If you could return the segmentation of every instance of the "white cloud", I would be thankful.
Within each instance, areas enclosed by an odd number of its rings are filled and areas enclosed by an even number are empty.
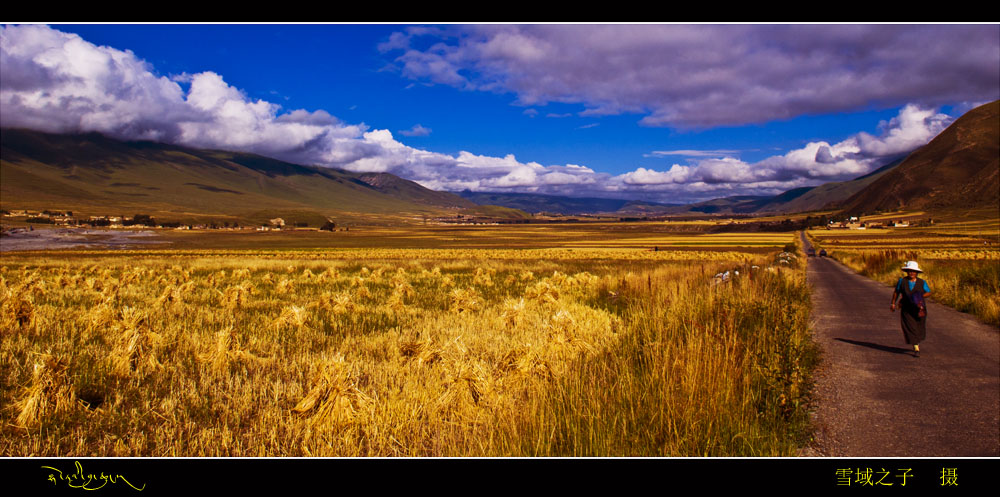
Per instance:
[[[886,156],[911,150],[924,144],[945,129],[951,121],[950,116],[938,113],[933,110],[927,110],[911,104],[904,107],[898,116],[881,126],[888,131],[884,137],[877,138],[865,133],[860,133],[858,137],[858,146],[864,154],[879,156]]]
[[[651,185],[674,184],[686,184],[691,176],[691,168],[675,164],[668,171],[662,172],[657,171],[640,167],[634,171],[621,175],[622,182],[628,185]]]
[[[644,167],[614,177],[577,164],[551,165],[520,161],[512,154],[494,158],[462,150],[456,156],[417,149],[399,142],[389,130],[345,123],[324,110],[284,109],[275,103],[252,99],[212,71],[159,77],[151,66],[128,51],[94,45],[77,36],[42,26],[0,26],[0,125],[56,132],[99,132],[124,139],[149,139],[189,146],[249,151],[299,163],[333,166],[356,171],[389,172],[439,190],[533,191],[550,194],[640,196],[655,200],[694,200],[739,193],[775,193],[798,186],[855,177],[875,168],[877,159],[921,146],[948,125],[951,118],[918,105],[905,106],[896,118],[884,124],[879,136],[861,133],[838,143],[816,142],[753,164],[741,161],[732,150],[680,150],[651,152],[654,157],[678,155],[696,158],[688,165],[675,164],[663,171]],[[628,46],[642,53],[654,50],[653,62],[659,61],[656,49],[666,40],[691,48],[690,57],[729,59],[697,44],[715,31],[698,29],[620,31],[606,26],[596,30],[593,38],[610,44],[601,48],[588,40],[578,47],[567,43],[580,37],[576,28],[532,28],[500,38],[506,28],[482,27],[492,45],[466,40],[458,48],[442,42],[420,53],[412,50],[409,38],[427,32],[439,37],[443,31],[414,29],[388,40],[384,50],[409,49],[402,61],[420,61],[409,74],[449,80],[472,53],[496,58],[489,83],[478,79],[476,84],[514,85],[503,60],[517,60],[526,64],[525,71],[542,71],[541,62],[559,62],[548,72],[563,69],[580,78],[586,91],[603,96],[594,100],[593,112],[632,107],[636,101],[616,97],[616,84],[651,79],[676,85],[724,85],[734,68],[717,75],[700,73],[688,78],[656,66],[618,75],[626,80],[604,81],[600,79],[609,68],[598,64],[578,68],[576,57],[591,49],[601,61]],[[553,84],[521,98],[542,101],[557,99]],[[399,134],[418,137],[431,131],[419,124]],[[650,114],[661,117],[664,107]],[[553,60],[553,53],[565,58]]]
[[[699,159],[695,164],[686,166],[674,164],[666,172],[641,167],[612,179],[618,185],[618,191],[655,192],[690,199],[742,193],[747,194],[776,194],[796,187],[816,185],[823,182],[848,180],[865,174],[882,165],[886,158],[911,151],[928,142],[954,120],[946,115],[912,105],[902,108],[897,117],[883,124],[881,137],[860,133],[835,144],[824,142],[811,142],[800,148],[753,163],[748,163],[733,157]],[[671,151],[669,155],[712,156],[702,151]]]

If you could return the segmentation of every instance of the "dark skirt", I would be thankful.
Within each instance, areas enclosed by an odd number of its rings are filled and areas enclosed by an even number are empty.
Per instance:
[[[917,311],[904,308],[901,311],[901,327],[907,344],[913,345],[918,344],[925,340],[926,336],[926,316],[922,318],[918,316]]]

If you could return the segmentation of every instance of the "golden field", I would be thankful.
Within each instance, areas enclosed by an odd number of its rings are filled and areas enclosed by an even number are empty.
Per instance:
[[[480,233],[493,247],[467,248],[440,237],[421,240],[422,249],[372,243],[373,247],[239,250],[162,248],[126,251],[81,250],[5,253],[0,266],[1,453],[6,456],[734,456],[792,456],[809,437],[807,408],[811,369],[817,355],[808,335],[809,295],[800,256],[778,253],[795,238],[791,233],[692,238],[670,249],[671,234],[651,233],[639,237],[659,244],[657,252],[636,243],[548,243],[531,234],[535,248],[503,248],[503,227]],[[415,228],[403,236],[422,237]]]

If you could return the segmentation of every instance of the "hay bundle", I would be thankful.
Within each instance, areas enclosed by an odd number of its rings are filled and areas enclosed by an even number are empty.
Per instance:
[[[171,268],[170,273],[176,284],[181,284],[182,282],[186,282],[190,281],[190,272],[182,268],[181,266],[176,265]]]
[[[551,283],[547,280],[543,280],[527,288],[524,295],[528,299],[536,301],[543,304],[552,305],[558,304],[558,300],[560,295],[559,288]]]
[[[242,268],[244,269],[233,270],[231,274],[233,279],[242,279],[250,277],[250,270],[247,268]]]
[[[400,347],[400,355],[409,360],[415,360],[420,364],[432,364],[441,360],[442,356],[442,349],[432,347],[429,342],[409,340],[402,343]]]
[[[241,349],[235,339],[233,326],[229,326],[217,332],[215,346],[207,353],[198,355],[200,360],[210,363],[212,370],[219,374],[228,371],[231,361],[238,359],[259,363],[270,363],[273,358],[258,357],[253,354]]]
[[[282,294],[291,293],[294,291],[294,282],[286,278],[282,278],[278,284],[276,285],[275,290],[278,294]]]
[[[508,298],[503,301],[502,308],[501,318],[510,328],[516,328],[520,326],[524,319],[526,306],[524,298],[522,298],[516,301],[512,298]]]
[[[233,340],[233,327],[229,326],[216,334],[216,345],[210,353],[201,356],[202,359],[211,363],[212,369],[217,372],[221,372],[228,369],[229,361]]]
[[[357,298],[369,298],[373,295],[367,286],[359,286],[354,293]]]
[[[407,274],[405,268],[399,267],[389,282],[394,286],[399,286],[403,284],[408,282]]]
[[[119,313],[113,304],[113,300],[106,299],[96,306],[88,313],[87,322],[87,327],[88,331],[101,331],[107,329],[117,320]]]
[[[393,290],[394,294],[399,294],[406,297],[412,297],[416,294],[415,290],[410,283],[404,280],[405,281],[395,283]]]
[[[481,306],[481,302],[477,293],[473,288],[467,289],[455,289],[450,294],[451,307],[450,308],[452,312],[459,313],[470,312],[478,310]]]
[[[111,356],[112,369],[122,376],[127,375],[133,372],[139,372],[145,369],[153,369],[162,367],[152,352],[155,340],[160,336],[150,330],[148,324],[148,315],[143,311],[129,307],[125,307],[121,310],[120,319],[116,326],[120,333],[118,339]]]
[[[50,416],[61,414],[77,408],[77,400],[68,371],[69,367],[68,361],[46,354],[41,357],[42,361],[35,364],[31,386],[26,388],[24,397],[14,405],[20,411],[16,419],[16,425],[23,427],[34,426]]]
[[[207,281],[207,285],[210,287],[215,287],[218,283],[223,282],[226,278],[226,273],[223,269],[217,272],[210,275]]]
[[[445,391],[435,402],[435,410],[448,417],[455,416],[464,416],[469,414],[468,407],[469,401],[476,406],[485,401],[485,397],[493,391],[488,373],[482,370],[481,365],[471,368],[459,363],[456,370],[450,375],[450,379],[443,384]],[[470,422],[466,418],[464,422]]]
[[[145,278],[147,272],[145,268],[138,267],[134,267],[129,271],[123,273],[120,278],[120,282],[124,285],[127,285],[141,281]]]
[[[243,307],[247,304],[248,300],[251,295],[254,288],[253,284],[251,282],[247,282],[241,285],[228,287],[224,293],[222,293],[221,304],[226,308],[230,310]]]
[[[492,274],[495,273],[495,270],[489,270],[485,271],[481,268],[477,268],[473,281],[473,284],[476,285],[488,287],[492,287],[494,284],[492,278]]]
[[[412,311],[406,304],[401,293],[395,291],[388,299],[384,305],[396,315],[403,315],[410,314]]]
[[[595,286],[600,282],[601,278],[588,272],[584,271],[568,278],[567,282],[571,287],[584,288],[589,288]]]
[[[161,294],[156,302],[156,306],[168,310],[176,310],[175,306],[183,303],[185,295],[190,293],[195,284],[192,280],[178,286],[168,285]]]
[[[314,305],[319,308],[336,315],[341,315],[360,311],[360,306],[353,300],[350,292],[341,292],[335,295],[328,292],[323,294],[320,298]]]
[[[557,313],[552,316],[544,326],[553,340],[558,343],[573,342],[576,330],[576,323],[572,315],[564,309],[560,309]]]
[[[534,351],[516,348],[506,352],[496,363],[492,375],[500,381],[506,376],[510,375],[522,377],[540,377],[544,379],[552,379],[554,376],[553,371],[547,361],[540,359]]]
[[[324,366],[315,379],[314,386],[306,395],[292,410],[296,414],[309,416],[308,423],[313,426],[328,426],[339,427],[354,422],[359,412],[372,400],[357,388],[358,378],[347,370],[342,358],[338,358]]]
[[[317,282],[323,282],[334,281],[338,279],[340,275],[338,271],[334,268],[328,268],[317,277]]]
[[[283,309],[280,315],[273,321],[272,326],[276,328],[302,328],[306,326],[309,317],[306,308],[298,306],[291,306]]]
[[[13,293],[3,300],[0,313],[0,323],[5,331],[24,330],[30,330],[36,327],[38,316],[35,305],[29,295],[22,292]]]

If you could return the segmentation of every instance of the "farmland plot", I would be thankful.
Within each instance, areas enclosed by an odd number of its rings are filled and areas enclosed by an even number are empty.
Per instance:
[[[2,454],[9,456],[580,456],[792,455],[808,434],[806,407],[815,352],[808,335],[808,292],[800,259],[791,253],[742,251],[735,245],[729,250],[647,250],[623,248],[473,249],[361,249],[286,251],[181,250],[42,252],[5,255],[0,268],[0,293]]]

